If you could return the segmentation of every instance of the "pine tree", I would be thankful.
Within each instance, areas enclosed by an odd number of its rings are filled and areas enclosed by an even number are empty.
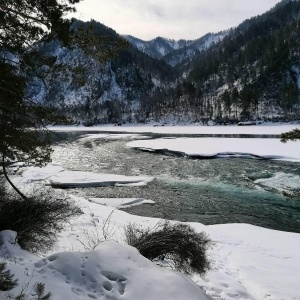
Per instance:
[[[289,141],[293,141],[300,140],[300,130],[298,129],[294,129],[294,130],[281,134],[281,142],[285,143]]]
[[[36,165],[42,165],[50,161],[51,152],[50,141],[50,133],[44,129],[45,124],[60,120],[54,109],[33,101],[30,97],[26,97],[26,86],[30,77],[35,76],[42,79],[54,69],[63,67],[56,62],[56,57],[43,55],[37,43],[45,43],[50,40],[57,39],[64,45],[70,47],[82,47],[83,51],[100,61],[104,61],[114,56],[119,49],[124,47],[125,43],[119,43],[111,44],[109,37],[100,38],[95,35],[92,27],[86,28],[78,26],[74,29],[70,28],[73,22],[62,17],[75,10],[73,6],[81,0],[7,0],[0,3],[0,125],[1,131],[0,148],[1,162],[5,177],[22,197],[27,199],[10,181],[5,168],[9,163],[19,161]]]
[[[6,264],[4,263],[0,263],[0,291],[7,291],[13,289],[17,284],[17,280],[12,278],[15,276],[11,274],[9,270],[5,270],[6,266]]]
[[[230,118],[231,110],[231,106],[232,104],[230,94],[228,90],[225,90],[225,91],[222,96],[222,100],[224,104],[225,112],[228,113],[228,114]]]
[[[51,297],[51,292],[47,292],[49,293],[45,294],[45,284],[39,282],[39,283],[36,284],[35,289],[36,294],[33,296],[35,297],[34,300],[49,300]]]

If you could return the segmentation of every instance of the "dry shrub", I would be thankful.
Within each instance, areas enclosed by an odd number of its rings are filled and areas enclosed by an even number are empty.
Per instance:
[[[2,193],[0,204],[0,231],[9,229],[17,232],[18,236],[18,242],[23,249],[33,252],[44,251],[52,247],[57,233],[63,229],[63,223],[67,222],[69,218],[80,213],[80,211],[72,202],[65,199],[53,199],[50,192],[44,192],[29,198],[25,201],[17,196],[7,195]]]
[[[127,243],[139,250],[140,254],[152,261],[160,262],[163,265],[167,264],[172,266],[173,269],[189,274],[195,273],[203,275],[210,269],[210,262],[207,255],[207,250],[211,245],[211,241],[205,232],[198,233],[189,225],[178,223],[172,224],[169,222],[163,222],[165,223],[160,223],[153,228],[143,229],[132,224],[129,224],[125,229],[125,235]]]

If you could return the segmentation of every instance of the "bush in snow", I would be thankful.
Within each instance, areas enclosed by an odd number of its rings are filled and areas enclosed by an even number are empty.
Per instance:
[[[10,294],[6,295],[3,299],[8,300],[50,300],[52,295],[49,291],[46,295],[45,292],[45,284],[40,282],[39,282],[37,283],[36,283],[33,289],[33,292],[35,293],[26,294],[24,291],[25,288],[21,289],[23,290],[20,294],[15,296]]]
[[[49,300],[51,297],[51,292],[47,292],[49,293],[45,294],[45,284],[39,282],[39,283],[36,284],[35,289],[35,294],[33,299],[36,300]]]
[[[206,273],[210,268],[210,262],[207,256],[207,251],[211,244],[211,240],[209,238],[204,232],[198,233],[188,225],[177,223],[172,225],[169,221],[168,222],[160,223],[153,228],[143,229],[134,225],[130,224],[125,228],[125,236],[128,244],[138,249],[143,256],[162,265],[166,265],[170,266],[176,270],[189,274],[196,273],[202,275]]]
[[[71,217],[80,213],[80,210],[71,202],[65,199],[53,199],[49,193],[42,193],[29,198],[27,201],[20,199],[16,196],[8,196],[2,193],[0,203],[0,231],[9,229],[18,232],[18,244],[24,249],[32,252],[43,251],[50,248],[53,244],[57,233],[63,229],[63,223],[65,222]]]
[[[0,263],[0,291],[6,291],[10,290],[16,286],[17,284],[17,280],[12,278],[15,276],[11,274],[9,270],[5,270],[6,266],[6,264],[4,263]]]

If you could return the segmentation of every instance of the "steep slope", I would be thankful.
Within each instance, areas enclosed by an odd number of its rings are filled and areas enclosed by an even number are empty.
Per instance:
[[[42,52],[47,56],[55,55],[57,58],[57,62],[68,67],[68,70],[59,70],[45,79],[46,87],[42,81],[34,77],[28,90],[28,94],[36,100],[53,105],[61,110],[63,114],[71,115],[75,122],[81,121],[87,124],[114,122],[130,121],[139,117],[135,114],[139,111],[140,104],[140,100],[146,96],[150,97],[156,90],[170,81],[172,74],[171,69],[168,65],[161,61],[156,60],[141,52],[130,45],[115,59],[103,64],[89,57],[80,48],[72,49],[64,48],[60,42],[56,40],[40,45]],[[113,39],[117,39],[121,37],[114,31],[101,24],[94,21],[85,23],[78,21],[76,22],[87,27],[92,26],[96,34],[100,36],[107,36]]]
[[[149,41],[144,41],[142,40],[129,35],[125,35],[127,36],[124,36],[135,48],[144,53],[145,53],[154,58],[159,59],[170,53],[171,53],[175,50],[177,50],[188,46],[192,44],[193,42],[194,41],[180,39],[182,40],[176,41],[171,39],[167,39],[162,37],[158,37]]]
[[[59,41],[51,41],[41,47],[45,54],[54,54],[58,56],[58,61],[70,67],[68,71],[58,71],[53,75],[46,78],[46,86],[39,80],[33,78],[27,93],[32,97],[60,108],[63,113],[72,116],[75,122],[81,121],[87,124],[104,123],[137,122],[173,120],[175,122],[200,122],[205,123],[209,120],[220,122],[237,122],[241,120],[266,119],[294,120],[300,117],[300,0],[284,0],[265,14],[247,20],[237,27],[217,34],[208,34],[195,41],[175,41],[159,38],[147,42],[131,37],[126,37],[133,43],[115,59],[103,64],[87,57],[81,49],[68,49],[63,47]],[[113,39],[121,38],[116,32],[93,20],[85,25],[93,25],[100,36],[108,36]],[[156,59],[148,55],[161,58]]]
[[[218,33],[209,33],[198,39],[194,40],[184,40],[182,39],[177,41],[160,37],[154,39],[149,41],[144,41],[129,35],[124,36],[134,47],[144,53],[145,53],[154,58],[160,59],[164,61],[173,67],[183,62],[183,61],[187,61],[197,55],[202,51],[204,51],[216,43],[220,42],[230,31],[223,31]]]
[[[224,31],[217,33],[209,33],[198,39],[184,46],[169,53],[162,57],[162,61],[163,60],[170,65],[174,67],[175,66],[184,62],[186,62],[192,59],[201,52],[206,51],[207,49],[223,40],[226,35],[230,33],[230,30],[226,30],[228,31]]]
[[[183,93],[190,105],[198,107],[203,116],[218,118],[236,118],[250,119],[276,115],[287,118],[299,118],[300,58],[300,1],[284,1],[263,15],[245,21],[221,41],[197,56],[188,63],[182,67],[181,71],[189,74],[186,81],[193,86],[192,93]]]

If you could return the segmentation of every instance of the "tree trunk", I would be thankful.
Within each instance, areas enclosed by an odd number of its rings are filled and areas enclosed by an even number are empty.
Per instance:
[[[29,199],[15,186],[8,176],[6,169],[5,162],[5,157],[3,153],[2,158],[2,165],[3,173],[6,179],[11,186],[21,197],[23,199],[26,201]]]

